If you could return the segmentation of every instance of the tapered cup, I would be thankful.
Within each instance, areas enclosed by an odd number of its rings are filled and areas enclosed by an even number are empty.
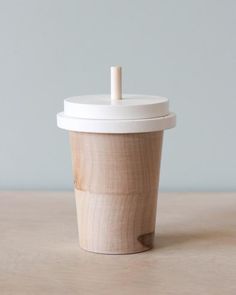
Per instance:
[[[70,132],[70,136],[77,214],[79,237],[79,241],[81,248],[94,252],[110,254],[123,254],[134,253],[144,251],[153,247],[159,179],[163,131],[158,132],[125,134],[102,134],[90,133]]]
[[[169,111],[169,101],[166,97],[144,95],[122,94],[121,67],[117,66],[111,68],[111,95],[90,95],[70,97],[64,100],[64,112],[57,113],[57,123],[58,127],[69,131],[71,146],[77,214],[80,248],[94,252],[108,254],[125,254],[141,252],[152,248],[154,239],[161,156],[163,133],[165,129],[173,128],[176,123],[176,115]]]

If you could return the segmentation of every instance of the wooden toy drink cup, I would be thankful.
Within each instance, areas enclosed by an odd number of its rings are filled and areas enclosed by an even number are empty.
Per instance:
[[[95,95],[72,97],[64,100],[64,113],[57,114],[57,123],[60,128],[69,130],[71,146],[79,236],[79,241],[81,248],[94,252],[108,254],[124,254],[140,252],[152,248],[154,236],[162,143],[164,129],[175,127],[175,114],[169,112],[168,99],[156,96],[138,95],[121,95],[121,67],[111,67],[111,95]]]

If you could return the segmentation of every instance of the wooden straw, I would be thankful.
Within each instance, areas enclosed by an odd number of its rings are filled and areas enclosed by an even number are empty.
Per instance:
[[[122,68],[119,66],[112,66],[111,69],[111,100],[118,100],[122,99]]]

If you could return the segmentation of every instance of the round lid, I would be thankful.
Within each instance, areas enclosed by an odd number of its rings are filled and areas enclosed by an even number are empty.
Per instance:
[[[121,67],[111,67],[111,95],[88,95],[71,97],[64,100],[64,112],[57,115],[57,119],[58,127],[68,130],[82,132],[109,133],[127,133],[150,132],[175,127],[175,114],[169,112],[169,102],[167,98],[158,96],[125,94],[121,94]]]
[[[169,114],[168,103],[168,99],[163,97],[154,96],[136,95],[127,95],[122,95],[122,99],[118,100],[111,100],[110,95],[89,95],[72,97],[65,99],[64,104],[64,113],[66,116],[90,119],[107,119],[111,120],[118,119],[125,119],[129,120],[136,119],[142,119],[165,116]]]

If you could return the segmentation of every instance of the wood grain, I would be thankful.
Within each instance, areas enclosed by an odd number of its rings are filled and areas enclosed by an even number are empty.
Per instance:
[[[78,221],[79,235],[79,239],[81,247],[89,251],[110,254],[124,254],[140,252],[152,248],[155,226],[156,210],[161,154],[163,131],[159,132],[134,134],[99,134],[70,132],[70,138],[71,144]]]
[[[236,193],[160,193],[158,203],[158,223],[153,250],[133,255],[101,255],[81,250],[78,246],[75,203],[73,192],[16,192],[0,192],[0,295],[7,295],[109,295],[140,295],[144,294],[153,295],[200,295],[236,295],[235,277],[236,266]]]

